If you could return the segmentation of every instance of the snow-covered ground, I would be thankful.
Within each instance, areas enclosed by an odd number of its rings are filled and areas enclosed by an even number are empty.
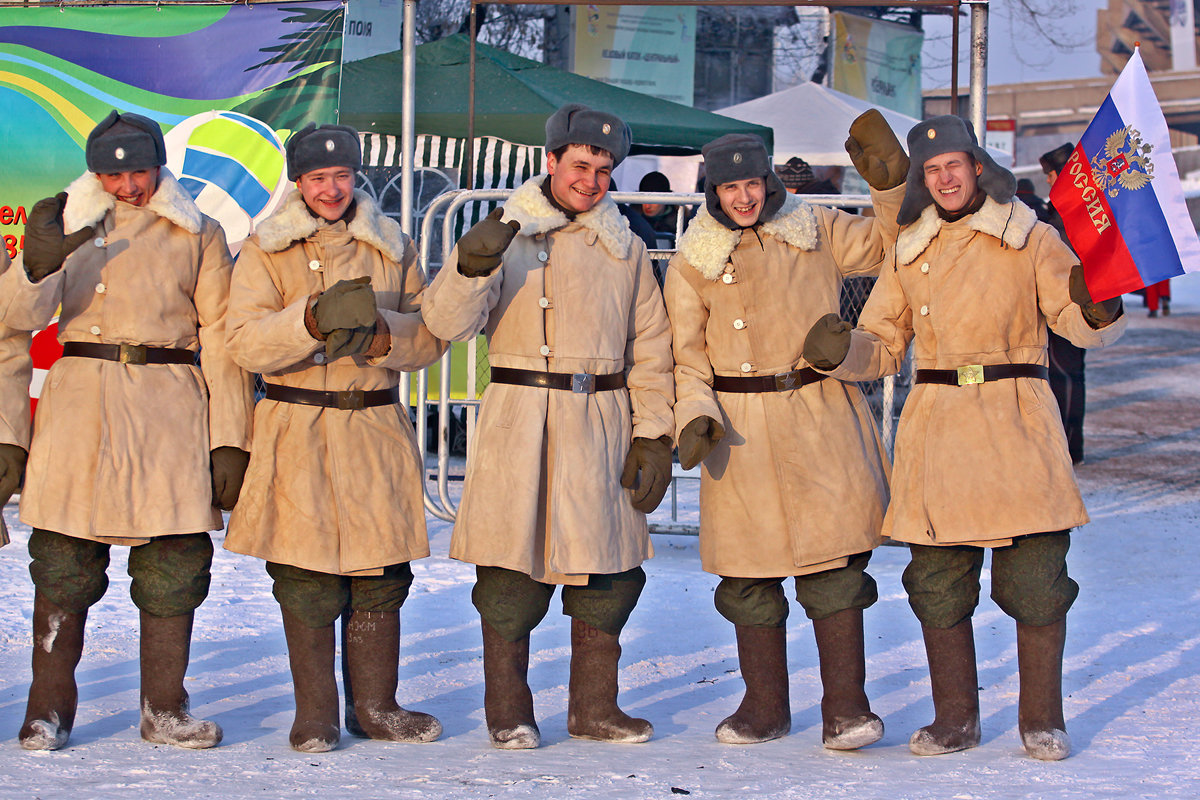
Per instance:
[[[110,591],[90,616],[80,679],[80,710],[69,748],[53,753],[25,753],[16,743],[28,685],[32,589],[27,572],[26,529],[12,504],[4,510],[14,542],[0,551],[0,798],[67,797],[273,798],[277,797],[516,798],[759,798],[1194,798],[1200,796],[1200,614],[1196,613],[1200,552],[1193,541],[1200,515],[1200,278],[1177,279],[1171,317],[1149,320],[1133,297],[1130,330],[1119,345],[1088,357],[1087,461],[1078,472],[1094,521],[1076,534],[1069,564],[1083,591],[1070,616],[1065,671],[1066,713],[1076,753],[1064,763],[1041,763],[1024,756],[1016,730],[1017,684],[1013,624],[986,598],[975,616],[985,736],[979,749],[941,757],[916,758],[907,751],[908,734],[933,717],[920,631],[899,583],[908,552],[899,547],[881,547],[871,564],[882,598],[866,615],[869,693],[888,730],[882,742],[857,753],[830,752],[820,746],[819,682],[810,626],[796,605],[789,624],[793,734],[757,747],[718,745],[712,729],[735,708],[742,692],[731,628],[711,606],[715,578],[700,571],[695,538],[655,535],[656,557],[646,564],[650,582],[624,636],[620,697],[626,709],[654,721],[656,737],[645,745],[613,745],[569,739],[565,722],[569,626],[557,603],[534,638],[530,677],[545,745],[537,751],[501,752],[489,747],[482,712],[481,642],[470,593],[474,570],[447,558],[450,525],[431,520],[433,557],[413,565],[417,583],[403,614],[401,702],[441,717],[446,734],[432,745],[400,745],[345,738],[341,750],[321,755],[296,754],[286,743],[293,707],[282,627],[262,563],[218,549],[211,595],[198,614],[188,686],[196,712],[220,721],[227,735],[219,749],[196,752],[146,744],[137,735],[137,614],[129,598],[122,548],[114,548]],[[680,489],[682,515],[695,517],[694,485]]]

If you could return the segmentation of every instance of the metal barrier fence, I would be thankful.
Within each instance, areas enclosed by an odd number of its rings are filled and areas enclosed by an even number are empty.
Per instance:
[[[404,375],[401,382],[401,396],[415,398],[417,440],[422,460],[427,459],[430,410],[435,409],[437,450],[436,493],[430,489],[428,480],[423,482],[425,508],[436,517],[446,521],[455,520],[457,507],[450,495],[451,471],[451,435],[454,405],[462,409],[468,455],[478,417],[479,399],[487,382],[488,364],[485,349],[480,347],[480,335],[465,344],[466,386],[460,397],[451,397],[455,351],[448,349],[438,364],[436,400],[430,394],[430,368]],[[454,227],[457,214],[469,203],[498,203],[507,199],[513,190],[456,190],[438,196],[426,207],[419,236],[419,263],[428,279],[448,260],[455,242]],[[903,370],[901,375],[861,384],[876,420],[886,449],[891,454],[898,403],[897,391],[907,392],[909,370]],[[609,195],[618,203],[653,203],[677,206],[675,240],[682,234],[689,206],[703,205],[704,194],[614,192]],[[840,314],[854,324],[873,283],[873,279],[850,279],[843,284]],[[805,200],[817,204],[851,208],[870,207],[870,197],[866,195],[806,195]],[[652,532],[697,533],[696,526],[673,524],[651,525]],[[661,248],[648,251],[653,260],[669,259],[675,250]],[[672,484],[671,501],[675,520],[675,481],[694,476],[677,470]],[[440,253],[432,252],[432,242],[441,244]],[[417,382],[415,394],[410,390],[413,375]]]

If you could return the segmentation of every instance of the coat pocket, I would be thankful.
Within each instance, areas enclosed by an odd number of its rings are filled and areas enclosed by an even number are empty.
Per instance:
[[[1015,378],[1017,397],[1019,406],[1023,414],[1028,415],[1040,411],[1045,404],[1039,395],[1039,387],[1045,387],[1045,391],[1049,391],[1047,381],[1034,378]]]

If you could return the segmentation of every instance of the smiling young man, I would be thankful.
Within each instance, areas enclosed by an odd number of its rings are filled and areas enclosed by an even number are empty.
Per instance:
[[[883,535],[909,544],[911,559],[902,580],[921,625],[930,669],[935,720],[912,735],[909,746],[916,755],[936,755],[975,747],[981,740],[978,687],[972,623],[985,553],[992,552],[991,597],[1016,623],[1020,691],[1017,720],[1024,747],[1033,758],[1059,761],[1071,751],[1062,710],[1062,667],[1066,615],[1079,590],[1065,568],[1071,528],[1088,522],[1055,401],[1047,382],[1047,327],[1085,348],[1114,342],[1125,328],[1119,300],[1092,303],[1073,252],[1024,203],[1013,201],[1016,179],[992,161],[961,118],[943,115],[918,124],[907,135],[912,163],[900,212],[898,238],[855,330],[832,314],[817,321],[807,336],[803,353],[811,364],[842,380],[871,380],[899,370],[912,341],[916,383],[905,401],[897,432],[889,505]]]
[[[206,597],[213,549],[208,531],[222,528],[221,510],[234,506],[248,457],[252,397],[250,377],[231,360],[225,346],[225,317],[232,263],[221,226],[203,214],[166,168],[165,144],[158,124],[142,116],[113,112],[90,133],[85,150],[88,171],[57,196],[39,201],[30,213],[23,252],[0,280],[0,323],[27,331],[45,328],[58,311],[58,338],[65,350],[48,373],[38,405],[20,519],[34,528],[28,544],[35,587],[33,677],[20,742],[25,749],[58,749],[67,743],[78,705],[74,671],[81,655],[87,610],[106,593],[110,544],[128,545],[132,595],[141,619],[141,736],[148,741],[198,749],[217,745],[223,733],[216,723],[191,717],[185,679],[194,611]]]
[[[804,334],[816,319],[837,310],[844,277],[879,273],[886,240],[895,236],[886,216],[863,217],[808,203],[787,191],[772,168],[763,142],[756,136],[727,135],[703,147],[706,203],[684,233],[667,273],[665,293],[674,339],[679,460],[686,469],[702,462],[700,548],[703,570],[722,576],[713,600],[720,614],[734,624],[745,694],[737,710],[717,726],[716,739],[729,744],[759,743],[783,736],[791,729],[785,626],[789,608],[783,585],[785,577],[794,577],[796,596],[813,624],[822,677],[822,742],[827,749],[849,750],[868,745],[883,736],[883,722],[872,712],[865,691],[863,611],[877,600],[876,584],[865,569],[876,546],[888,497],[886,459],[872,417],[856,384],[823,379],[801,357]],[[898,209],[908,160],[881,116],[871,113],[850,129],[859,164],[883,208]]]
[[[424,279],[413,243],[367,194],[353,188],[362,155],[357,132],[347,126],[309,124],[287,139],[287,174],[297,187],[244,245],[235,270],[229,303],[228,346],[240,365],[263,376],[267,394],[255,409],[255,445],[241,502],[230,519],[225,548],[264,559],[282,612],[297,709],[289,737],[292,747],[305,753],[333,750],[340,741],[339,701],[334,671],[335,621],[343,614],[348,726],[356,735],[396,742],[431,742],[441,734],[440,722],[428,714],[407,711],[396,704],[401,609],[414,579],[409,562],[429,555],[421,484],[423,469],[406,407],[399,404],[399,372],[423,368],[440,358],[446,345],[427,330],[420,317]]]
[[[673,388],[669,324],[647,252],[607,194],[612,170],[629,152],[631,134],[625,123],[613,115],[573,103],[556,111],[546,123],[547,173],[528,180],[499,208],[465,234],[427,292],[424,316],[429,329],[445,339],[470,340],[482,329],[488,336],[490,370],[449,555],[478,566],[473,598],[483,624],[486,723],[494,746],[504,749],[532,748],[541,744],[527,677],[530,632],[545,616],[556,585],[562,585],[563,612],[572,618],[567,732],[574,737],[642,743],[654,732],[648,720],[630,718],[616,705],[619,636],[646,582],[641,563],[652,555],[645,515],[659,503],[670,479]]]

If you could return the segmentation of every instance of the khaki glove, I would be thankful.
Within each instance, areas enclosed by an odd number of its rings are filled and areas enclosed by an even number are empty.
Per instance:
[[[68,196],[66,192],[60,192],[56,196],[39,200],[29,212],[24,240],[23,261],[27,273],[33,282],[37,282],[60,269],[66,258],[94,234],[93,228],[88,227],[68,235],[64,234],[63,212]]]
[[[644,513],[651,513],[660,503],[671,481],[671,443],[669,437],[664,436],[657,439],[638,437],[634,438],[625,461],[620,483],[623,487],[632,490],[631,502],[635,509]]]
[[[374,343],[376,332],[375,326],[368,327],[344,328],[337,329],[329,333],[325,340],[327,361],[333,361],[340,358],[367,353]]]
[[[224,511],[232,510],[238,499],[250,457],[246,451],[230,446],[221,446],[210,452],[210,466],[213,494],[213,505]]]
[[[720,422],[708,416],[703,416],[694,419],[686,425],[680,433],[678,439],[678,448],[680,464],[685,469],[690,469],[703,461],[724,435],[724,429]]]
[[[881,113],[875,109],[869,109],[853,121],[845,147],[856,169],[872,188],[879,190],[891,189],[905,182],[910,166],[910,161],[895,134]]]
[[[840,365],[847,355],[851,341],[851,326],[834,313],[829,313],[818,319],[806,336],[803,348],[803,356],[813,367],[823,370],[831,370]]]
[[[6,504],[11,497],[20,487],[23,480],[27,458],[26,450],[16,445],[8,444],[0,444],[0,507]]]
[[[503,214],[503,208],[496,208],[485,218],[474,225],[457,243],[458,253],[458,272],[466,277],[483,277],[491,274],[500,264],[502,255],[520,229],[520,223],[514,220],[504,223],[500,221]]]
[[[313,316],[319,333],[327,336],[334,330],[375,326],[377,313],[376,301],[369,276],[363,276],[350,280],[341,280],[320,294],[312,308]]]
[[[1120,315],[1123,309],[1122,297],[1118,296],[1098,303],[1093,303],[1085,280],[1083,267],[1077,264],[1072,267],[1069,279],[1069,293],[1071,300],[1081,307],[1084,317],[1090,327],[1097,330],[1108,326]]]

